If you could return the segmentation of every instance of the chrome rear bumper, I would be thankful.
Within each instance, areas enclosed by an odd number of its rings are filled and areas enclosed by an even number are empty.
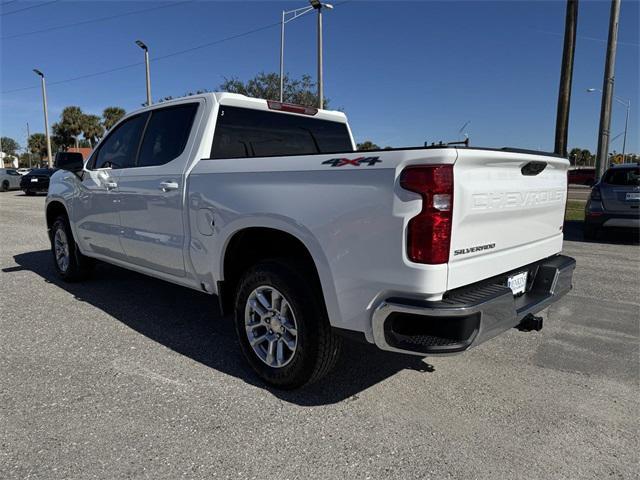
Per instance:
[[[557,255],[478,283],[446,293],[441,301],[436,302],[396,297],[389,298],[381,302],[372,315],[374,343],[383,350],[421,355],[448,354],[464,351],[494,337],[503,332],[518,325],[527,315],[537,313],[559,299],[572,288],[572,276],[576,261],[569,256]],[[526,270],[530,273],[525,293],[515,297],[506,283],[508,276]]]

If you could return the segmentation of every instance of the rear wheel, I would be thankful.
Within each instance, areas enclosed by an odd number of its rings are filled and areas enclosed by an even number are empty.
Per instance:
[[[596,238],[599,230],[596,226],[586,223],[585,222],[583,229],[583,234],[584,238],[588,240],[592,240]]]
[[[51,246],[55,268],[58,274],[63,280],[71,282],[81,280],[87,277],[93,266],[93,260],[85,256],[80,252],[74,239],[66,216],[61,215],[57,217],[52,226],[50,232]]]
[[[4,180],[0,186],[0,190],[4,192],[4,191],[8,191],[10,187],[9,182],[6,180]]]
[[[341,338],[335,335],[330,326],[323,301],[317,286],[308,280],[312,276],[303,274],[304,269],[287,260],[270,260],[259,263],[245,273],[240,281],[235,303],[235,325],[242,351],[251,366],[264,381],[279,388],[292,389],[318,380],[327,374],[336,363],[341,347]]]
[[[29,196],[33,196],[34,194],[34,192],[29,190],[25,190],[25,195]]]

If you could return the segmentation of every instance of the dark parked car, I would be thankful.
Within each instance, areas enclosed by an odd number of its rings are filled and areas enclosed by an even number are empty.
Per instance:
[[[614,165],[606,171],[602,178],[592,189],[590,197],[586,205],[585,211],[584,234],[585,238],[594,238],[600,229],[608,227],[622,227],[640,229],[640,167],[639,163]]]
[[[73,152],[57,152],[54,162],[55,168],[44,168],[32,170],[23,176],[20,183],[20,188],[24,191],[26,195],[33,195],[38,192],[48,192],[50,177],[59,169],[75,172],[82,170],[84,161],[81,153]]]
[[[571,184],[587,185],[590,186],[595,183],[595,168],[573,168],[568,171],[568,183]]]
[[[42,192],[46,193],[48,190],[50,177],[57,171],[57,169],[43,168],[38,169],[34,169],[22,176],[20,184],[20,189],[24,191],[26,195],[34,195],[35,193]]]

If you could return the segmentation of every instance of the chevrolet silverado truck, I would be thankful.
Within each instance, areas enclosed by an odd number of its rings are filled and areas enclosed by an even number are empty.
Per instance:
[[[62,280],[76,281],[86,277],[96,259],[219,297],[221,312],[232,312],[241,350],[257,374],[269,384],[282,388],[295,388],[323,377],[335,363],[345,337],[357,338],[388,351],[426,356],[462,352],[512,328],[540,329],[541,318],[533,316],[571,290],[574,259],[561,255],[569,162],[561,157],[532,151],[441,146],[356,152],[345,114],[226,93],[206,93],[147,107],[127,115],[105,135],[86,162],[69,165],[52,176],[46,203],[46,217],[55,267]]]

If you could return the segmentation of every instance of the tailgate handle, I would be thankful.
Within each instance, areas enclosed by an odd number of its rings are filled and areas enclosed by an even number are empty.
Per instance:
[[[536,161],[532,161],[525,164],[521,169],[521,173],[526,176],[534,176],[540,173],[546,168],[547,164],[546,162]]]

